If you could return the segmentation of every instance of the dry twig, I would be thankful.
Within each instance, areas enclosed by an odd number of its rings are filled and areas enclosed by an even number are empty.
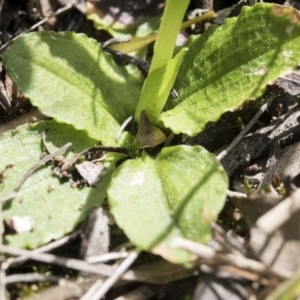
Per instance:
[[[61,278],[56,276],[39,274],[37,273],[27,273],[25,274],[16,274],[10,275],[6,277],[6,285],[21,282],[58,282]]]
[[[118,252],[112,252],[104,254],[97,256],[87,258],[86,261],[91,264],[93,264],[101,262],[106,262],[112,260],[122,259],[127,257],[129,254],[129,253],[125,251],[122,251]]]
[[[102,298],[109,290],[122,276],[133,263],[137,258],[140,252],[138,251],[135,251],[131,252],[115,270],[113,274],[103,282],[99,288],[99,289],[94,292],[95,289],[93,285],[91,289],[93,291],[92,295],[89,290],[81,299],[82,300],[98,300]]]
[[[155,294],[153,290],[149,286],[143,285],[132,291],[126,294],[116,298],[113,300],[144,300],[152,298]]]
[[[218,253],[210,247],[202,244],[193,242],[185,239],[179,238],[174,238],[173,243],[174,247],[184,249],[196,255],[201,259],[203,259],[205,264],[220,265],[227,265],[242,269],[251,272],[264,276],[272,276],[280,280],[284,280],[292,276],[291,272],[283,270],[276,270],[267,266],[260,262],[237,255],[233,254],[224,254]]]
[[[4,267],[5,262],[1,262],[0,265],[0,299],[6,299],[6,290],[5,285],[6,287],[6,282],[5,265]]]
[[[271,234],[281,227],[284,223],[290,219],[293,214],[297,212],[300,208],[300,189],[295,190],[292,194],[277,205],[262,216],[257,220],[256,225],[257,227],[267,234]]]
[[[12,199],[17,196],[19,190],[23,184],[31,174],[32,174],[43,165],[52,159],[64,152],[73,145],[71,144],[73,143],[67,143],[67,144],[53,152],[53,153],[46,156],[41,159],[24,174],[16,184],[11,193],[2,199],[0,197],[0,202],[3,203],[8,201]]]
[[[38,27],[42,25],[48,21],[52,18],[61,14],[69,10],[79,4],[82,1],[78,0],[80,1],[75,1],[74,3],[70,3],[63,7],[59,9],[54,13],[44,18],[40,21],[38,22],[34,25],[9,41],[10,42],[5,43],[0,49],[0,53],[1,53],[18,38],[32,31]]]
[[[78,237],[81,233],[81,232],[79,229],[78,231],[74,231],[74,232],[68,235],[63,237],[60,239],[54,241],[36,249],[32,250],[32,252],[39,253],[49,252],[68,243]],[[27,260],[28,258],[26,255],[24,256],[20,256],[11,261],[10,266],[21,263]]]
[[[227,148],[220,153],[219,153],[217,157],[220,162],[237,144],[247,133],[252,127],[263,113],[265,112],[269,105],[270,105],[277,95],[276,94],[272,94],[265,104],[263,104],[259,110],[249,123],[247,125],[233,141]]]

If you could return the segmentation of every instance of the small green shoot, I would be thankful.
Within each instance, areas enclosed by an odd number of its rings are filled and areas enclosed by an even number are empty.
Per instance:
[[[134,117],[136,122],[139,122],[141,112],[145,111],[152,122],[157,123],[159,118],[159,115],[164,106],[175,80],[185,52],[182,51],[171,61],[173,54],[178,33],[181,26],[183,17],[189,3],[189,0],[174,0],[172,1],[167,1],[164,11],[161,24],[154,47],[154,53],[150,68],[149,73],[144,83],[141,96],[137,105]]]
[[[244,183],[243,181],[245,193],[248,194],[251,192],[252,186],[248,179],[246,178],[244,178]]]
[[[149,73],[151,74],[152,71],[165,65],[173,56],[174,49],[176,41],[182,22],[185,13],[189,3],[189,0],[174,0],[170,1],[167,1],[164,11],[161,24],[158,33],[157,39],[154,46],[154,53],[151,64]]]

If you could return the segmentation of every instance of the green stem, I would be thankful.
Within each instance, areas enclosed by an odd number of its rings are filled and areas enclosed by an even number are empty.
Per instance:
[[[183,18],[189,3],[189,0],[167,0],[162,19],[161,26],[160,26],[154,48],[154,53],[148,76],[145,81],[140,99],[136,109],[134,118],[136,122],[139,122],[140,114],[142,111],[146,111],[150,120],[155,122],[159,119],[159,115],[167,99],[175,78],[177,74],[172,74],[168,71],[167,63],[171,61],[173,54],[177,37],[182,23]],[[179,67],[178,65],[181,61],[184,55],[180,55],[180,59],[172,63],[174,66],[169,69],[178,72]]]
[[[150,68],[149,73],[158,68],[164,65],[172,58],[175,45],[177,37],[181,27],[183,18],[189,3],[189,0],[166,0],[166,6],[164,10],[161,24],[158,33],[157,39],[154,46],[154,54]]]

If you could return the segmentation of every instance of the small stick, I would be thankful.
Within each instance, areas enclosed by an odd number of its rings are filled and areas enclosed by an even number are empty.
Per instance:
[[[277,287],[280,282],[278,280],[274,279],[268,279],[267,277],[263,277],[255,273],[239,269],[232,266],[210,266],[204,264],[200,266],[200,270],[204,273],[210,273],[211,275],[212,271],[215,275],[218,272],[222,272],[231,273],[233,276],[237,276],[253,282],[256,282],[260,284],[268,287],[272,286]]]
[[[280,142],[281,139],[289,135],[298,131],[299,131],[300,125],[300,124],[298,124],[293,127],[289,128],[277,135],[275,129],[269,136],[269,141],[266,142],[256,153],[254,157],[254,158],[258,158],[269,145],[274,142]]]
[[[33,109],[32,111],[19,117],[15,118],[12,120],[6,123],[0,125],[0,134],[1,134],[17,127],[24,124],[36,122],[40,120],[44,120],[48,118],[40,113],[37,109]]]
[[[136,299],[141,300],[152,299],[155,295],[154,289],[149,286],[145,285],[143,285],[125,294],[114,299],[115,300],[132,300]]]
[[[105,262],[107,261],[120,259],[125,258],[129,255],[129,253],[124,251],[119,251],[121,252],[111,252],[97,256],[89,257],[86,260],[88,263],[93,264],[101,262]]]
[[[68,4],[64,7],[59,9],[54,13],[43,19],[28,29],[23,32],[6,43],[0,48],[0,53],[1,53],[18,38],[29,32],[33,31],[33,30],[46,22],[50,19],[60,14],[65,12],[78,4],[79,2],[76,1],[75,3],[70,3]]]
[[[93,284],[88,290],[80,299],[81,300],[90,300],[91,298],[101,286],[103,284],[104,280],[105,279],[100,279],[96,280]]]
[[[1,20],[2,9],[4,4],[4,0],[0,0],[0,22]]]
[[[63,237],[63,238],[57,240],[43,246],[35,249],[31,251],[38,253],[49,252],[61,246],[66,244],[71,241],[77,237],[81,234],[81,230],[77,230],[71,234]],[[27,256],[20,256],[16,258],[10,263],[10,266],[20,263],[21,263],[27,260]]]
[[[91,265],[84,261],[76,259],[71,259],[47,253],[34,253],[34,251],[19,249],[7,246],[0,245],[0,254],[7,254],[11,256],[26,256],[26,259],[30,259],[48,264],[52,264],[79,271],[107,277],[113,275],[116,268],[115,266],[105,264]],[[123,280],[153,283],[157,284],[162,284],[189,277],[194,276],[195,268],[186,269],[179,266],[169,265],[166,267],[166,263],[162,262],[149,264],[149,269],[143,270],[129,270],[123,274],[122,279]],[[153,265],[157,268],[153,269]],[[158,273],[159,271],[159,279],[158,277]]]
[[[245,251],[242,243],[235,237],[228,234],[221,226],[214,222],[213,222],[211,226],[215,233],[219,234],[218,235],[217,239],[220,240],[222,246],[227,252],[236,253],[238,254],[236,255],[244,255],[245,253]]]
[[[145,79],[148,75],[149,70],[150,66],[150,63],[137,57],[132,56],[122,52],[109,48],[110,45],[118,43],[114,40],[116,39],[112,39],[107,42],[103,44],[103,50],[109,53],[113,56],[116,61],[122,64],[131,64],[138,68],[141,73]],[[179,96],[178,92],[173,88],[172,88],[170,92],[170,93],[174,98],[178,98]],[[131,122],[132,117],[128,117],[131,118],[130,120]],[[127,121],[126,119],[124,123]],[[122,129],[123,125],[121,125]],[[116,139],[117,141],[117,136]]]
[[[121,135],[124,130],[131,121],[132,121],[133,117],[134,116],[131,116],[129,117],[123,122],[118,131],[115,138],[116,143],[118,143],[121,137]]]
[[[47,129],[42,132],[42,139],[43,145],[47,153],[50,154],[51,152],[48,147],[46,143],[46,139],[47,133],[49,129],[48,127]]]
[[[220,153],[219,153],[217,157],[220,162],[236,145],[247,133],[256,122],[261,115],[265,112],[269,104],[275,99],[276,95],[274,94],[272,94],[266,103],[262,105],[258,112],[256,114],[243,130],[240,133],[227,148]]]
[[[5,270],[6,268],[4,266],[5,262],[1,262],[0,265],[0,299],[7,299],[6,296],[6,287],[5,289],[6,283],[6,277]]]
[[[94,146],[90,148],[88,148],[77,154],[73,157],[61,167],[63,168],[61,169],[65,170],[67,169],[74,164],[75,164],[79,157],[84,155],[88,153],[88,152],[95,151],[112,152],[117,153],[124,154],[128,155],[128,152],[126,148],[119,147],[105,146]]]
[[[243,199],[247,199],[248,197],[246,193],[237,192],[235,191],[227,190],[227,196],[231,198]]]
[[[0,185],[3,181],[4,173],[9,169],[13,167],[13,164],[9,164],[5,166],[4,170],[0,171]],[[4,226],[0,226],[0,245],[4,244],[3,243],[4,230]],[[3,207],[1,201],[0,204],[0,224],[3,224]],[[1,286],[1,281],[0,284]],[[1,300],[1,296],[0,298]]]
[[[27,180],[26,179],[38,169],[47,162],[54,158],[60,154],[64,152],[70,147],[72,146],[72,143],[68,143],[62,147],[58,149],[52,153],[44,157],[26,172],[17,183],[14,188],[12,192],[7,196],[1,199],[0,198],[0,202],[2,202],[3,203],[12,199],[16,196],[23,183]]]
[[[292,275],[291,272],[284,270],[279,270],[272,268],[267,267],[266,265],[260,262],[250,259],[244,257],[239,255],[231,254],[224,254],[218,253],[210,247],[205,245],[181,238],[173,238],[173,246],[179,248],[184,249],[196,255],[201,259],[203,259],[205,264],[229,265],[258,274],[263,275],[270,275],[281,280],[289,279]]]
[[[0,245],[0,253],[7,254],[14,256],[23,256],[27,259],[31,259],[37,261],[49,264],[52,264],[84,272],[106,276],[110,276],[113,274],[115,267],[107,265],[100,265],[94,266],[87,263],[81,260],[76,259],[72,259],[59,256],[47,253],[38,253],[33,251],[14,248],[8,246]]]
[[[266,168],[268,169],[266,171],[263,179],[256,190],[260,191],[268,184],[272,182],[272,180],[274,173],[275,173],[281,149],[280,150],[279,140],[275,141],[272,149],[268,159]]]
[[[150,63],[144,60],[137,57],[132,56],[125,53],[114,50],[110,48],[109,47],[110,43],[109,45],[109,40],[107,44],[107,41],[103,46],[103,50],[111,54],[116,60],[122,64],[129,64],[133,65],[138,68],[141,73],[145,79],[147,76],[149,71]]]
[[[257,220],[256,225],[257,227],[267,234],[271,234],[281,227],[284,223],[290,219],[292,215],[300,209],[300,189],[297,190],[266,213]]]
[[[121,264],[116,268],[114,272],[110,277],[106,279],[100,287],[93,295],[89,296],[89,291],[80,299],[83,300],[98,300],[105,296],[105,295],[109,290],[122,276],[128,269],[137,258],[140,252],[138,251],[134,251],[129,254],[127,258],[125,258]]]
[[[10,275],[6,277],[6,285],[20,282],[34,282],[32,281],[39,282],[57,282],[61,279],[63,279],[61,277],[50,275],[46,275],[35,273],[29,273],[25,274],[16,274]]]
[[[164,148],[165,147],[171,146],[170,145],[173,140],[175,136],[173,132],[171,132],[168,136],[164,144]]]

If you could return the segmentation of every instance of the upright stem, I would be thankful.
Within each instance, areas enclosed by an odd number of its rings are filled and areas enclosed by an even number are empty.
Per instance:
[[[140,99],[136,109],[134,118],[136,122],[139,122],[140,114],[142,111],[146,111],[150,119],[150,120],[157,119],[168,97],[168,93],[172,87],[174,80],[168,80],[173,76],[167,76],[168,74],[163,75],[166,70],[159,71],[158,69],[166,65],[172,58],[177,37],[180,30],[183,18],[189,3],[189,0],[166,0],[166,6],[163,13],[162,20],[154,47],[154,53],[148,76],[145,81]],[[152,73],[157,70],[159,73],[153,75]],[[170,81],[170,89],[167,83]],[[178,68],[174,68],[178,73]],[[161,90],[162,92],[155,92]]]
[[[185,13],[189,3],[189,0],[166,0],[166,6],[164,10],[161,24],[158,33],[157,39],[154,46],[154,54],[151,65],[149,73],[165,64],[172,58],[175,45],[178,34],[180,30],[184,14]]]

